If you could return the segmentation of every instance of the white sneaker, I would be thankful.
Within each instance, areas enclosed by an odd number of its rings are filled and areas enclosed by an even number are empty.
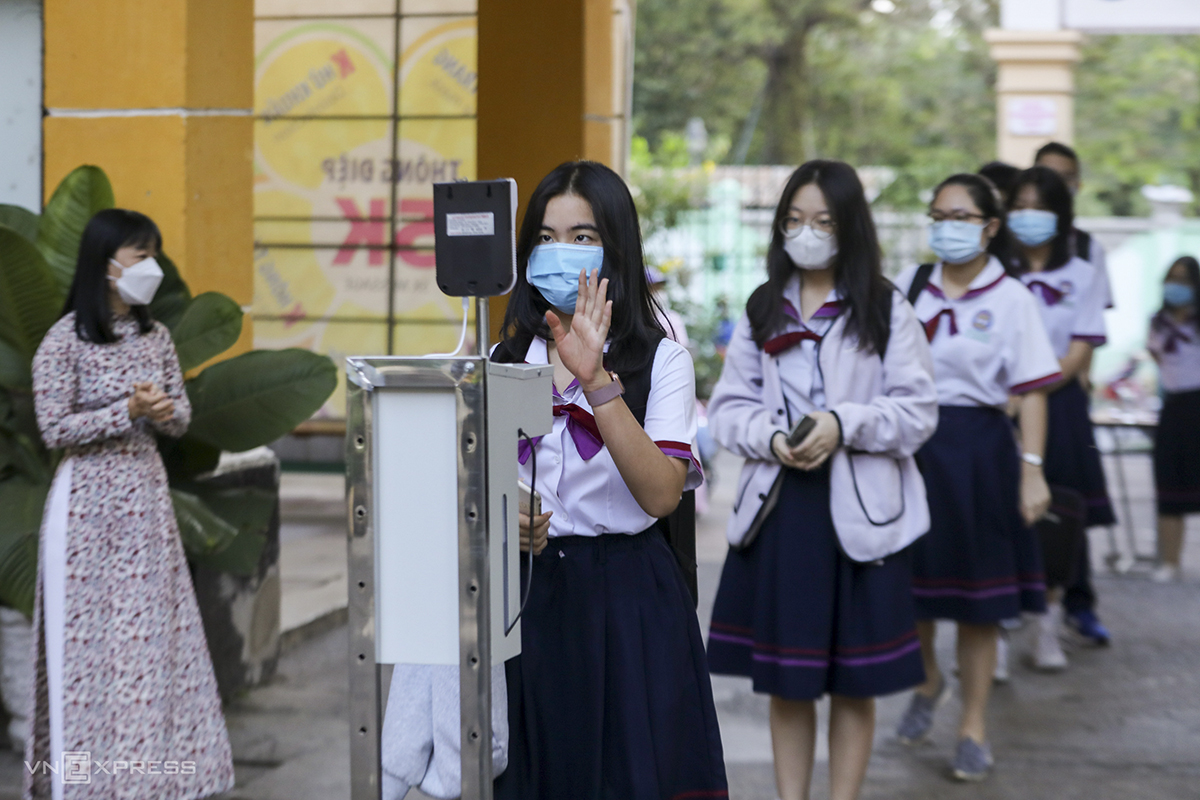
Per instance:
[[[1037,618],[1037,625],[1035,647],[1033,655],[1033,664],[1036,670],[1046,672],[1058,672],[1064,670],[1067,666],[1067,659],[1059,639],[1059,621],[1061,614],[1061,610],[1056,603],[1044,614]]]
[[[1151,575],[1151,580],[1156,583],[1165,584],[1179,581],[1181,571],[1179,566],[1165,563],[1160,563],[1154,570]]]
[[[993,675],[994,683],[1003,685],[1009,683],[1010,679],[1009,662],[1010,650],[1007,630],[998,627],[997,638],[996,665]]]

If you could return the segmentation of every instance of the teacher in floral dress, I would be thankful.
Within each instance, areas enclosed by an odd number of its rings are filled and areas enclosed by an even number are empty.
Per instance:
[[[37,420],[46,446],[62,450],[62,459],[48,498],[41,531],[35,614],[35,674],[34,729],[26,744],[25,800],[193,800],[231,789],[234,782],[230,747],[204,631],[175,518],[165,470],[155,444],[155,433],[181,437],[192,415],[169,330],[152,319],[147,308],[161,282],[163,272],[154,259],[161,247],[160,231],[148,217],[132,211],[112,209],[94,215],[83,234],[73,283],[61,318],[47,333],[32,363]],[[37,767],[41,761],[62,770],[57,774]]]

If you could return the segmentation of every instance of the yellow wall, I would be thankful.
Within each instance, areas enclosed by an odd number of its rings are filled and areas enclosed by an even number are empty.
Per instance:
[[[478,170],[480,179],[511,177],[518,181],[521,215],[534,188],[549,171],[564,161],[588,158],[621,169],[615,157],[624,147],[621,120],[623,100],[614,90],[614,72],[625,68],[614,60],[614,0],[512,0],[502,3],[480,3],[479,14]],[[498,336],[507,298],[499,296],[491,301],[490,318],[493,339]]]
[[[179,266],[193,293],[219,289],[245,306],[252,301],[253,236],[251,190],[252,129],[253,1],[245,0],[45,0],[45,64],[44,183],[47,198],[65,175],[81,164],[98,164],[111,179],[117,205],[146,213],[160,225],[165,250]],[[249,350],[253,333],[248,316],[239,345],[228,354]]]

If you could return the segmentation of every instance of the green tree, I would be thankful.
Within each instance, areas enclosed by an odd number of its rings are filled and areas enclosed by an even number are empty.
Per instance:
[[[1084,182],[1079,205],[1082,213],[1125,215],[1146,213],[1149,209],[1139,190],[1146,183],[1173,183],[1187,186],[1200,198],[1200,36],[1092,36],[1083,47],[1082,59],[1077,68],[1076,143],[1083,165]]]

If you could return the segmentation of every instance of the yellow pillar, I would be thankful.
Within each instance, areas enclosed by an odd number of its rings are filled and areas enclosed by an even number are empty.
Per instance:
[[[620,18],[620,10],[630,4],[611,0],[507,0],[503,3],[483,2],[479,4],[477,158],[479,179],[515,177],[519,188],[521,214],[540,179],[561,162],[584,158],[602,162],[622,172],[624,165],[626,59],[619,37],[628,17]],[[493,337],[497,336],[507,300],[503,296],[492,300],[490,311]]]
[[[999,159],[1023,168],[1031,166],[1037,149],[1051,139],[1071,145],[1074,138],[1073,100],[1074,94],[1074,66],[1080,57],[1079,51],[1082,35],[1074,30],[1038,31],[993,29],[984,33],[999,70],[996,87],[997,101],[997,147]]]
[[[112,182],[117,205],[146,213],[157,222],[164,236],[164,249],[179,267],[194,294],[217,289],[248,308],[253,296],[253,215],[252,204],[253,0],[44,0],[45,64],[44,181],[47,197],[67,173],[83,163],[101,166]],[[239,343],[229,354],[251,349],[253,338],[249,314]]]

